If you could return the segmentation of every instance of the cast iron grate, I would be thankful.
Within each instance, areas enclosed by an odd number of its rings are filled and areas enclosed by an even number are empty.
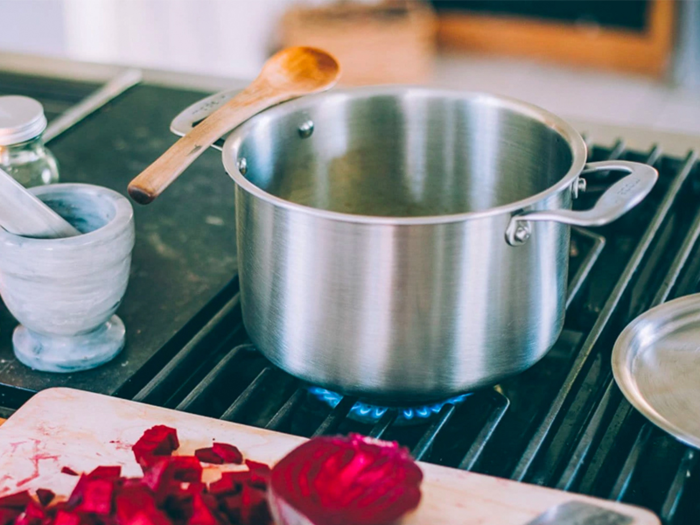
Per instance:
[[[691,524],[700,511],[700,503],[689,495],[698,489],[698,454],[649,424],[628,404],[613,382],[609,358],[615,338],[633,317],[657,304],[697,290],[699,281],[700,189],[695,152],[682,159],[665,157],[658,146],[647,152],[627,151],[622,141],[610,149],[591,147],[591,160],[614,158],[644,161],[657,167],[662,177],[649,198],[628,216],[610,226],[593,231],[574,228],[572,235],[571,264],[565,328],[553,350],[535,367],[492,388],[473,393],[459,404],[448,404],[419,425],[397,425],[398,410],[388,408],[375,423],[362,423],[348,416],[357,399],[343,397],[333,409],[308,392],[308,386],[272,366],[248,343],[241,325],[239,297],[234,295],[211,322],[138,392],[122,393],[139,401],[303,436],[352,431],[401,442],[420,460],[641,505],[658,513],[666,524]],[[596,196],[617,179],[615,173],[604,173],[589,181],[589,189],[576,206],[589,207]],[[230,328],[222,339],[219,331],[223,323]]]

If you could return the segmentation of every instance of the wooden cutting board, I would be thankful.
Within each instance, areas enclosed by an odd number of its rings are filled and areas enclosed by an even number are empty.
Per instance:
[[[65,496],[72,490],[77,478],[59,473],[62,466],[68,466],[79,472],[92,470],[96,465],[122,465],[124,475],[140,475],[141,471],[134,459],[130,447],[146,429],[156,424],[163,424],[177,428],[181,443],[180,453],[190,454],[197,448],[209,446],[213,440],[229,442],[238,446],[247,458],[273,464],[293,448],[303,442],[302,438],[80,391],[60,388],[46,390],[36,395],[0,427],[0,495],[23,489],[49,488]],[[404,525],[487,525],[524,525],[549,508],[566,501],[580,500],[611,509],[634,518],[634,525],[659,525],[659,520],[650,512],[639,508],[540,487],[429,464],[421,463],[425,478],[422,487],[423,497],[419,508],[405,519]],[[205,477],[216,478],[221,467],[205,468]]]

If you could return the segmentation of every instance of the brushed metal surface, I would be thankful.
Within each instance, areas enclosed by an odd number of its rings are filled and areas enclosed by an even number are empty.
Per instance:
[[[572,501],[560,504],[548,510],[541,515],[525,525],[628,525],[633,523],[634,518],[598,506],[577,501]]]
[[[700,294],[694,294],[665,303],[642,314],[626,327],[615,344],[612,356],[613,373],[618,385],[630,403],[655,424],[686,444],[700,448]]]
[[[571,208],[572,194],[585,163],[586,147],[580,136],[561,119],[528,104],[489,95],[400,87],[338,91],[288,102],[260,114],[231,133],[224,146],[224,165],[237,184],[236,199],[238,256],[244,322],[252,341],[271,361],[292,374],[334,390],[387,402],[426,401],[485,386],[530,367],[551,348],[562,328],[568,264],[569,227],[555,222],[533,222],[530,238],[520,247],[508,245],[504,235],[513,214]],[[301,132],[312,123],[312,133]],[[237,168],[245,163],[245,175]]]

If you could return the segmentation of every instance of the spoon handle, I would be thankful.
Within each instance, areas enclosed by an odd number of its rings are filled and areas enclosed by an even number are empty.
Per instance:
[[[81,233],[54,211],[31,193],[5,171],[0,168],[0,226],[12,234],[28,237],[41,238],[60,238],[77,236]]]
[[[292,93],[275,91],[263,84],[255,81],[253,83],[197,125],[187,134],[181,138],[154,162],[129,183],[128,192],[135,201],[141,204],[148,204],[156,198],[198,157],[223,135],[263,110],[271,106],[298,96]]]

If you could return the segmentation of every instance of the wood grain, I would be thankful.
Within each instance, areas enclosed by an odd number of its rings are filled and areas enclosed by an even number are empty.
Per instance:
[[[276,104],[307,94],[314,93],[328,89],[336,83],[340,73],[339,65],[333,57],[323,51],[308,47],[295,47],[280,51],[268,60],[259,76],[245,89],[218,109],[179,140],[129,184],[128,191],[132,198],[140,204],[148,204],[156,198],[195,160],[218,139],[259,112]]]
[[[675,6],[673,0],[654,0],[650,6],[647,29],[642,32],[602,27],[591,27],[522,18],[475,14],[442,13],[439,17],[438,38],[442,45],[466,50],[546,59],[574,65],[592,66],[650,75],[658,77],[666,71],[672,50]]]
[[[273,464],[305,439],[298,437],[70,389],[48,389],[36,395],[13,415],[0,430],[0,471],[4,477],[0,489],[0,495],[21,489],[51,488],[61,494],[67,494],[76,482],[76,478],[60,474],[60,468],[67,465],[77,471],[89,471],[99,464],[122,464],[124,474],[128,476],[141,474],[130,448],[146,428],[156,424],[165,424],[177,428],[181,443],[180,453],[192,453],[194,449],[210,445],[213,440],[235,443],[249,459]],[[423,496],[419,508],[403,520],[402,525],[524,525],[549,508],[566,501],[577,500],[608,508],[633,518],[633,525],[659,525],[659,520],[650,512],[636,507],[434,465],[421,463],[425,477],[422,487]],[[217,479],[221,468],[213,466],[204,469],[207,480]]]

